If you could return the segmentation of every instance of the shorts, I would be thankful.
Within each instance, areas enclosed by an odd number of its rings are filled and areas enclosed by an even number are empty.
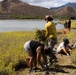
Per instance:
[[[31,52],[32,50],[30,48],[30,41],[29,41],[24,44],[24,48],[26,52]]]

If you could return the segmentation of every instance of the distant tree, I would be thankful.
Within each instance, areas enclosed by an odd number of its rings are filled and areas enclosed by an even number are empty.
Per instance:
[[[1,4],[2,7],[4,11],[8,11],[8,10],[9,2],[8,4],[9,0],[3,0]]]
[[[10,2],[8,1],[16,2],[20,2],[20,0],[3,0],[3,2]]]
[[[3,0],[3,2],[7,2],[9,0]]]
[[[70,19],[76,19],[76,17],[75,16],[71,16]]]
[[[20,0],[10,0],[13,2],[20,2]]]

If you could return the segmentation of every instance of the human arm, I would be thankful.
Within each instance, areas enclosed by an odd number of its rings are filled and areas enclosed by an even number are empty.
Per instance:
[[[49,33],[47,25],[45,28],[46,32],[45,37],[47,38]]]

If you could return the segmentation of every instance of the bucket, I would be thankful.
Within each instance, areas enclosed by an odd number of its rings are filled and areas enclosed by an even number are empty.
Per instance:
[[[27,67],[31,67],[29,66],[29,62],[30,58],[28,58],[30,57],[26,58],[25,62],[26,62]]]
[[[65,30],[61,32],[63,33],[61,34],[66,34],[68,32]]]

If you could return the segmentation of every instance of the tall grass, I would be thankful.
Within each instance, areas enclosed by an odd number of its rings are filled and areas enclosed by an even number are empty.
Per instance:
[[[15,74],[11,72],[14,72],[14,70],[13,66],[19,62],[20,61],[25,60],[25,58],[27,55],[24,49],[24,47],[23,47],[25,42],[29,40],[34,39],[34,33],[32,32],[4,32],[2,33],[1,31],[0,36],[0,75],[10,75],[14,74],[15,75]],[[5,74],[6,73],[8,74]]]
[[[14,66],[18,64],[19,64],[20,61],[25,61],[27,54],[24,49],[24,43],[27,41],[35,38],[34,33],[35,32],[27,31],[25,32],[0,32],[0,75],[16,75],[15,69]],[[66,37],[71,41],[69,42],[74,43],[76,40],[75,41],[76,37],[76,34],[75,36],[76,32],[74,31],[72,31],[66,34],[58,34],[58,38],[59,44],[65,36]],[[73,58],[72,56],[72,61],[75,62],[76,62],[76,52],[72,54]],[[76,50],[76,49],[74,50],[75,52]]]

